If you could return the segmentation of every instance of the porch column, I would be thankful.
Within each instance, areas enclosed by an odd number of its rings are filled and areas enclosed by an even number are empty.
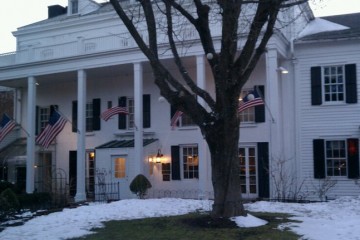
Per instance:
[[[209,191],[208,188],[208,179],[210,179],[210,174],[208,171],[208,157],[209,157],[207,144],[205,140],[201,140],[199,143],[199,158],[200,156],[199,163],[199,194],[198,198],[201,199],[205,199],[209,197],[207,193]],[[200,55],[196,56],[196,65],[197,73],[196,71],[197,81],[197,86],[202,89],[206,90],[206,79],[205,62],[204,55]],[[198,102],[204,107],[206,108],[207,107],[205,102],[202,98],[198,98]]]
[[[135,175],[142,173],[142,168],[144,160],[143,159],[143,68],[142,63],[134,63],[134,116],[135,124],[134,143],[134,147],[135,167],[134,171]]]
[[[79,202],[87,200],[86,199],[85,184],[85,147],[86,123],[86,74],[85,70],[78,70],[77,76],[78,84],[78,97],[77,102],[78,100],[77,113],[78,119],[77,126],[78,130],[77,135],[77,182],[76,189],[75,202]]]
[[[29,134],[27,138],[27,145],[26,176],[26,193],[34,193],[34,173],[35,151],[35,137],[36,107],[36,82],[35,77],[31,76],[28,79],[28,84],[27,115],[27,130]]]
[[[282,151],[283,145],[281,136],[281,127],[282,121],[280,112],[281,98],[280,94],[281,94],[280,88],[279,77],[279,72],[277,71],[278,65],[278,55],[276,49],[269,48],[266,54],[266,89],[265,100],[268,109],[267,119],[270,119],[270,154],[270,158],[278,159],[284,156]]]

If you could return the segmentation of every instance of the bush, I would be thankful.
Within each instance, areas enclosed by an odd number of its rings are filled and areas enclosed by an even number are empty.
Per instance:
[[[26,193],[22,194],[18,194],[19,202],[22,208],[37,209],[44,208],[48,208],[51,204],[51,197],[50,193],[35,193],[29,194]]]
[[[15,185],[9,182],[5,181],[0,181],[0,192],[1,194],[4,190],[8,189],[8,188],[12,190],[16,193],[18,192],[18,191]]]
[[[17,196],[12,189],[8,188],[0,193],[0,219],[2,219],[6,217],[15,213],[20,210],[20,204],[18,199]]]
[[[143,199],[144,198],[146,194],[148,189],[152,187],[151,183],[149,181],[144,175],[140,174],[133,179],[130,185],[130,190],[135,194],[141,199]]]

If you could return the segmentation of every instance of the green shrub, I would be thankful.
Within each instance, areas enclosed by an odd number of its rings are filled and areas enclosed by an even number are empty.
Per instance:
[[[20,194],[18,195],[19,201],[22,208],[38,209],[42,208],[46,208],[50,206],[51,204],[51,197],[50,193],[42,192],[44,193],[38,193],[26,194],[28,193]]]
[[[140,174],[133,179],[130,185],[130,190],[135,194],[141,199],[143,199],[144,198],[146,194],[148,189],[152,187],[151,183],[149,181],[144,175]]]
[[[20,210],[20,204],[18,199],[17,196],[12,189],[8,188],[0,193],[0,219],[6,218],[5,217],[13,214]]]
[[[5,181],[0,181],[0,193],[9,188],[15,192],[16,194],[17,192],[17,190],[15,185],[9,182]]]

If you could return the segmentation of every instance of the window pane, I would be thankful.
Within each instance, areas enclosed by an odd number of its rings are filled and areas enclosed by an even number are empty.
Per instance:
[[[182,151],[183,157],[182,155],[183,163],[183,175],[184,179],[190,179],[197,178],[199,177],[198,168],[199,164],[198,149],[197,147],[183,147]]]
[[[329,102],[330,101],[344,101],[344,75],[343,66],[331,66],[329,67],[324,67],[323,85],[324,93],[324,97],[325,101]]]
[[[326,144],[326,165],[327,171],[326,171],[328,176],[346,176],[347,174],[347,170],[346,161],[347,163],[346,154],[346,142],[343,140],[339,140],[337,141],[327,141]]]
[[[115,178],[125,178],[126,172],[126,159],[124,158],[116,158],[114,161],[114,174]]]

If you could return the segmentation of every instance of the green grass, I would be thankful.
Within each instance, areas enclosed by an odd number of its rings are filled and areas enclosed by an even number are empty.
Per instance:
[[[281,231],[277,229],[278,225],[285,222],[289,222],[289,215],[269,213],[251,213],[255,216],[268,221],[268,224],[260,227],[248,228],[238,228],[235,223],[227,219],[217,220],[212,220],[208,214],[192,213],[186,215],[170,217],[152,218],[133,220],[114,221],[104,222],[105,228],[92,229],[95,234],[85,236],[80,238],[76,238],[76,240],[82,239],[91,240],[115,240],[119,239],[124,240],[150,240],[154,239],[159,240],[163,239],[170,240],[190,240],[194,239],[209,240],[231,240],[235,239],[248,240],[294,240],[301,237],[289,231]]]

